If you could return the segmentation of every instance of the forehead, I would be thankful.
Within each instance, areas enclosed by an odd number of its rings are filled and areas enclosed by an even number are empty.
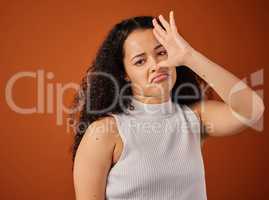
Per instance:
[[[126,56],[130,56],[134,53],[141,53],[149,51],[152,51],[156,45],[160,44],[153,34],[153,33],[152,29],[147,29],[143,30],[143,29],[141,30],[136,30],[131,33],[127,38],[124,43],[124,51]]]

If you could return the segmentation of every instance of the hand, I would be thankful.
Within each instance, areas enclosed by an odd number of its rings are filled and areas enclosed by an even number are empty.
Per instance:
[[[177,66],[184,65],[187,53],[188,55],[192,49],[192,47],[184,40],[182,36],[178,33],[174,17],[173,11],[170,11],[169,16],[170,25],[165,19],[164,19],[162,15],[158,16],[161,23],[166,30],[165,30],[160,26],[155,18],[153,20],[153,32],[157,40],[163,45],[166,50],[168,54],[168,56],[167,60],[162,61],[158,64],[161,66],[173,67]]]

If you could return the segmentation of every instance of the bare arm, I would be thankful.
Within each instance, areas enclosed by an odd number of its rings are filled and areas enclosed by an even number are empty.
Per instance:
[[[209,100],[204,101],[200,103],[197,103],[191,107],[200,117],[205,126],[209,125],[213,128],[206,134],[213,136],[223,136],[236,133],[247,127],[254,125],[261,117],[264,111],[264,105],[263,101],[255,91],[254,91],[246,84],[230,72],[221,66],[213,62],[192,47],[178,32],[175,21],[173,12],[170,12],[169,17],[169,24],[162,15],[159,16],[159,20],[165,28],[164,31],[154,18],[153,22],[154,28],[153,33],[159,41],[166,49],[168,52],[168,59],[157,63],[161,66],[179,66],[183,65],[187,66],[198,75],[213,88],[215,92],[219,95],[224,102]]]
[[[255,91],[254,91],[246,84],[234,75],[217,64],[211,61],[203,55],[195,50],[192,50],[186,58],[185,63],[188,66],[208,83],[218,94],[224,102],[208,100],[196,104],[191,107],[198,113],[203,123],[207,126],[211,126],[211,131],[207,132],[208,135],[215,136],[222,136],[234,134],[239,132],[245,128],[250,127],[256,123],[261,117],[264,111],[264,105],[263,101]]]
[[[115,135],[111,132],[111,128],[108,127],[111,126],[111,119],[105,118],[94,122],[90,125],[85,133],[77,151],[76,156],[74,162],[74,169],[73,174],[76,200],[104,200],[105,198],[106,179],[112,163],[112,159],[115,142]]]

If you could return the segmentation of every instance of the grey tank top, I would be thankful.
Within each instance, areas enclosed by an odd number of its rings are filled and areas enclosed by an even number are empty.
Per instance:
[[[170,100],[159,104],[146,104],[132,97],[132,103],[136,109],[133,110],[127,109],[128,114],[124,113],[118,114],[109,114],[115,118],[120,136],[123,142],[123,149],[119,159],[115,165],[110,170],[107,177],[106,192],[106,200],[207,200],[204,166],[201,150],[200,135],[200,122],[195,113],[187,105],[180,105]]]

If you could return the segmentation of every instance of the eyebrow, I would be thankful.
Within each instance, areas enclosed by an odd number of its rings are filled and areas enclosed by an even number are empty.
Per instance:
[[[145,55],[145,53],[141,53],[137,55],[132,58],[131,57],[131,62],[134,58],[139,57]],[[159,48],[164,46],[162,44],[158,44],[155,48],[154,46],[154,50],[158,49]]]

